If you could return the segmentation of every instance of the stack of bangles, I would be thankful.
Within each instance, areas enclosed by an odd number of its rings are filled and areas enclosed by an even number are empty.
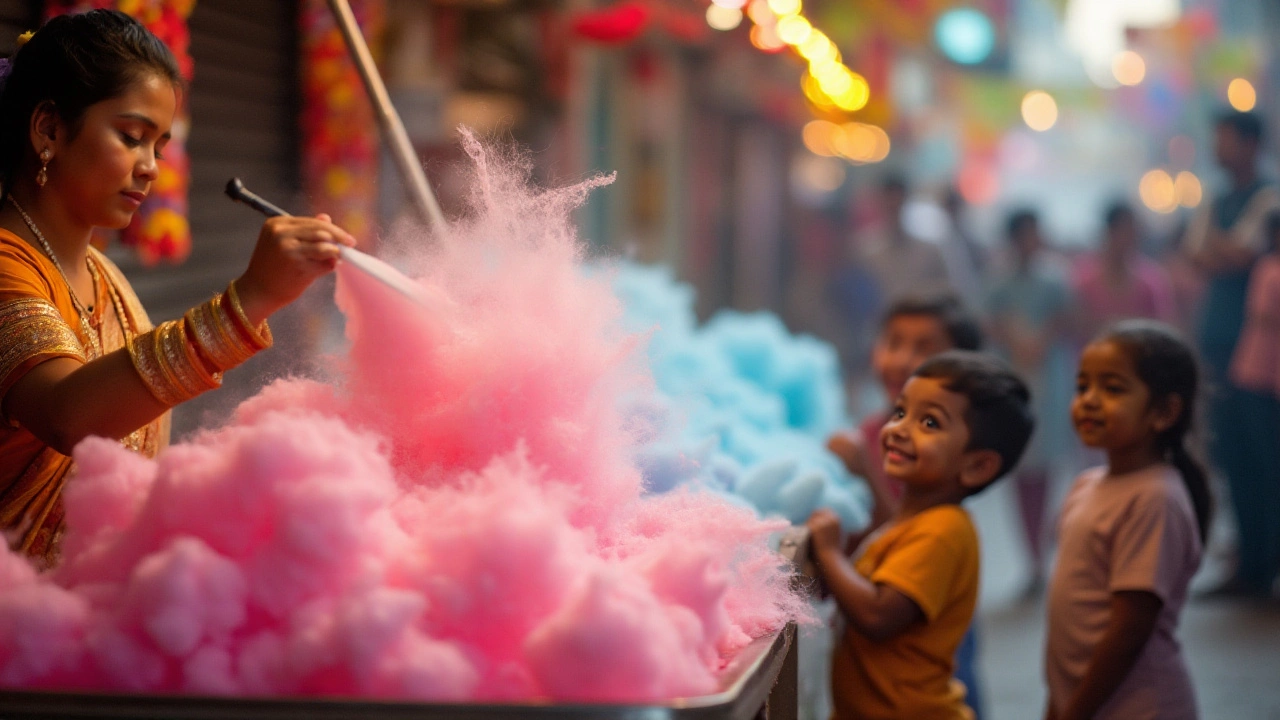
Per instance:
[[[213,299],[188,311],[182,319],[165,322],[151,331],[133,338],[127,345],[134,366],[145,385],[156,399],[167,406],[174,406],[207,391],[221,386],[222,373],[241,364],[258,352],[271,346],[273,339],[266,321],[255,328],[244,314],[232,281],[225,294],[217,294]]]

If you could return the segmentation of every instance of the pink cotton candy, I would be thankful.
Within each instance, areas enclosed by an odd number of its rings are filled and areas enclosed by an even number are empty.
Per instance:
[[[651,392],[640,340],[621,331],[621,310],[605,278],[584,278],[569,213],[597,181],[564,190],[531,192],[520,164],[496,164],[468,139],[477,170],[474,214],[406,260],[427,290],[420,306],[346,265],[338,268],[339,297],[351,346],[328,381],[278,380],[239,408],[231,421],[147,461],[106,440],[87,440],[76,449],[77,474],[64,492],[68,526],[62,565],[39,578],[11,552],[0,553],[0,684],[12,687],[52,687],[211,694],[360,696],[430,701],[487,700],[650,701],[715,692],[717,675],[735,651],[805,613],[789,586],[789,571],[767,543],[779,526],[712,495],[685,491],[642,497],[636,442],[618,400]]]

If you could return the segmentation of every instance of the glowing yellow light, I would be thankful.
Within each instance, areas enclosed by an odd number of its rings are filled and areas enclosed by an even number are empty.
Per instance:
[[[1161,169],[1155,169],[1144,174],[1139,183],[1139,194],[1142,201],[1149,209],[1161,213],[1171,213],[1177,206],[1177,195],[1174,179],[1165,171]]]
[[[767,0],[769,8],[778,16],[798,15],[801,10],[802,5],[801,0]]]
[[[864,77],[854,72],[849,72],[850,85],[848,90],[832,98],[841,109],[850,112],[855,112],[865,107],[870,97],[870,88]]]
[[[790,15],[779,19],[777,26],[778,36],[789,45],[796,46],[807,40],[813,29],[809,21],[802,16]]]
[[[1248,112],[1255,107],[1257,99],[1255,89],[1249,81],[1243,78],[1236,78],[1230,82],[1227,92],[1228,101],[1233,108],[1241,112]]]
[[[750,39],[753,45],[759,49],[768,52],[776,52],[786,47],[786,45],[777,35],[773,26],[767,25],[756,25],[751,30],[750,35]]]
[[[775,22],[776,17],[770,8],[767,0],[751,0],[747,7],[747,13],[753,22],[758,25],[771,24]]]
[[[1145,60],[1135,51],[1125,51],[1116,55],[1112,63],[1112,71],[1115,78],[1121,85],[1132,86],[1140,84],[1144,78],[1146,73]]]
[[[811,68],[811,71],[817,79],[822,90],[830,97],[834,99],[850,91],[853,85],[853,72],[841,64],[837,63],[829,66],[824,66],[817,68]]]
[[[838,153],[836,147],[837,137],[844,134],[840,126],[825,120],[814,120],[806,124],[802,131],[802,138],[806,148],[815,154],[827,157],[835,157]]]
[[[821,109],[828,110],[832,110],[836,107],[832,100],[822,90],[817,80],[811,75],[807,73],[802,77],[801,85],[803,92],[810,102]]]
[[[1192,173],[1188,171],[1180,171],[1174,179],[1174,187],[1176,199],[1178,204],[1188,208],[1193,208],[1199,205],[1203,196],[1202,186],[1198,178]]]
[[[1021,106],[1021,112],[1025,123],[1032,129],[1036,131],[1045,131],[1053,127],[1058,117],[1058,109],[1055,101],[1052,96],[1043,91],[1036,90],[1029,92],[1024,96]]]
[[[808,37],[797,49],[799,53],[803,58],[811,63],[816,61],[830,58],[834,59],[838,53],[836,46],[825,34],[815,28],[811,32]]]
[[[708,6],[706,13],[706,23],[715,30],[728,31],[737,28],[742,22],[743,14],[740,9],[727,7],[714,3]]]

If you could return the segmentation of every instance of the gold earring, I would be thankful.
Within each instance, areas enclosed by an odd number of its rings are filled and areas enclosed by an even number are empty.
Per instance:
[[[40,158],[42,162],[42,166],[36,176],[36,182],[38,186],[42,188],[46,184],[48,179],[47,170],[48,165],[52,157],[51,152],[47,147],[40,152]]]

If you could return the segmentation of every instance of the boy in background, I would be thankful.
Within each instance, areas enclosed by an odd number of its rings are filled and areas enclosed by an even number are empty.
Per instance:
[[[893,517],[865,539],[851,561],[842,547],[838,517],[826,509],[815,512],[808,523],[812,536],[811,550],[819,576],[839,606],[847,625],[832,655],[832,689],[836,719],[899,718],[917,720],[973,718],[973,711],[965,704],[965,688],[953,678],[956,652],[971,622],[977,599],[979,571],[979,543],[972,521],[960,503],[1015,467],[1034,428],[1028,388],[1002,361],[977,353],[953,350],[927,360],[907,380],[880,435],[884,474],[904,487],[902,498]]]

